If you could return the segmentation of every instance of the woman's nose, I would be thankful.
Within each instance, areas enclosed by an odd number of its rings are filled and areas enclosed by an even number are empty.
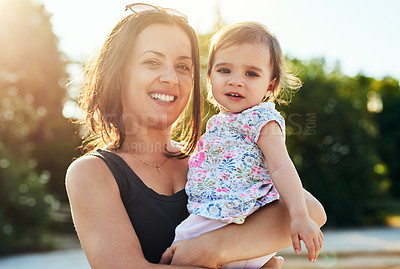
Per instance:
[[[160,77],[160,81],[163,83],[169,84],[173,85],[178,84],[179,81],[177,73],[174,67],[172,66],[166,66],[163,71],[163,72]]]

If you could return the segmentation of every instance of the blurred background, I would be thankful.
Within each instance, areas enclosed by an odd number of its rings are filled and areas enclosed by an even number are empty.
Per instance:
[[[220,0],[186,1],[182,0],[160,1],[142,1],[142,2],[176,9],[187,15],[200,40],[203,75],[206,71],[208,39],[217,29],[231,23],[250,20],[262,22],[277,36],[291,68],[298,73],[304,83],[289,105],[278,107],[287,120],[287,147],[305,186],[324,206],[328,216],[326,230],[360,229],[382,227],[398,229],[400,225],[400,52],[399,18],[400,2],[393,0],[372,1],[264,0]],[[131,1],[69,0],[0,0],[0,254],[3,258],[20,253],[46,251],[77,245],[64,186],[65,172],[71,161],[82,154],[78,149],[81,141],[79,126],[72,123],[82,115],[75,102],[78,93],[82,66],[100,46],[117,21],[129,14],[123,8]],[[215,112],[205,102],[204,107],[208,118]]]

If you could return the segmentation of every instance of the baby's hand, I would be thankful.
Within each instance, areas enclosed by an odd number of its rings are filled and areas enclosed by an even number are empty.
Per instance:
[[[323,235],[320,229],[316,223],[312,221],[308,216],[303,218],[292,218],[290,226],[291,235],[293,247],[297,255],[301,252],[301,246],[300,241],[303,240],[308,251],[309,261],[314,262],[317,258],[318,255],[321,250],[323,242]]]

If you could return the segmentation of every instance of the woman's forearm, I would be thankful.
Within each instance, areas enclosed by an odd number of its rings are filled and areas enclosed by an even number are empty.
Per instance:
[[[209,252],[215,252],[212,257],[218,260],[220,265],[233,261],[254,258],[282,250],[291,246],[290,225],[290,217],[286,206],[282,200],[279,200],[263,207],[247,218],[243,225],[232,224],[220,229],[209,232],[202,235],[204,242],[208,242]],[[326,217],[325,212],[321,204],[309,193],[305,190],[305,198],[310,217],[321,227],[326,221]]]

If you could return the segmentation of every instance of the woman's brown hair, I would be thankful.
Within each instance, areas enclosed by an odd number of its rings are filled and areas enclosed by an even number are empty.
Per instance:
[[[147,27],[152,24],[158,23],[177,26],[183,30],[190,39],[192,49],[193,75],[193,87],[189,101],[177,124],[174,124],[173,133],[175,138],[183,145],[180,153],[174,154],[170,152],[166,155],[172,156],[183,157],[190,155],[194,150],[200,135],[201,112],[200,101],[200,71],[198,42],[196,34],[192,27],[179,17],[167,14],[161,10],[156,10],[127,16],[118,22],[106,39],[98,55],[89,61],[84,70],[84,80],[78,101],[85,115],[81,122],[87,133],[82,145],[83,152],[89,152],[107,145],[113,149],[120,149],[125,139],[125,128],[122,118],[122,111],[120,77],[120,73],[123,67],[138,34]],[[191,117],[184,118],[190,109],[191,109]]]

